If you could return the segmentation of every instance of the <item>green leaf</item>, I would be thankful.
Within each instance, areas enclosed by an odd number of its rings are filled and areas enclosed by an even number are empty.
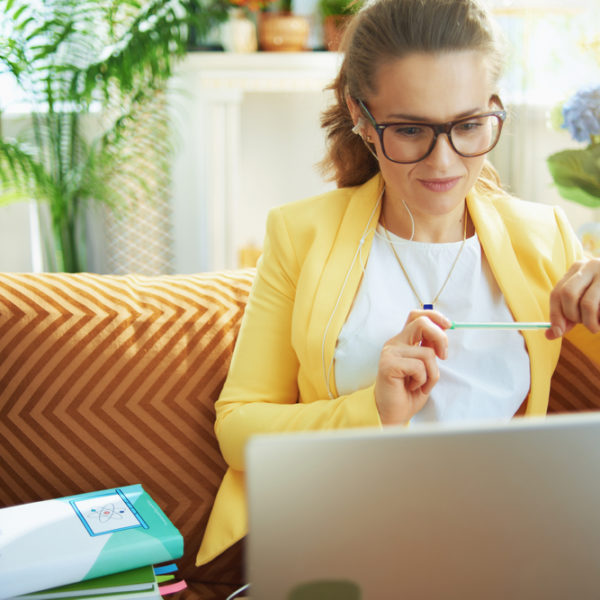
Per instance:
[[[161,103],[161,93],[177,59],[185,53],[191,26],[202,33],[226,17],[227,0],[45,0],[33,9],[30,0],[0,0],[0,13],[13,20],[12,27],[0,43],[0,71],[11,71],[32,109],[31,124],[20,135],[24,143],[18,144],[0,134],[0,203],[29,197],[48,204],[53,226],[65,240],[74,239],[73,229],[84,202],[95,201],[113,208],[126,207],[140,197],[157,195],[168,178],[172,131],[165,107]],[[78,117],[100,119],[99,131],[84,130],[77,123]],[[100,111],[91,116],[92,100],[101,104]]]
[[[319,0],[317,6],[322,17],[342,15],[353,15],[361,8],[364,3],[364,0]]]
[[[20,202],[25,202],[31,200],[32,196],[23,189],[17,188],[6,187],[6,184],[0,184],[0,206],[4,206],[15,203]]]
[[[567,199],[580,204],[591,207],[600,207],[600,144],[592,144],[586,148],[578,150],[567,150],[556,153],[547,158],[548,167],[560,194]]]
[[[27,18],[21,22],[18,23],[14,25],[15,30],[18,31],[25,30],[31,23],[35,22],[35,20],[33,16],[27,16]],[[23,7],[19,10],[19,14],[20,13],[22,9],[24,11],[27,7]]]
[[[25,4],[17,9],[11,17],[13,21],[17,28],[22,29],[23,23],[27,23],[31,18],[31,17],[27,19],[22,23],[19,22],[21,15],[29,9]],[[10,7],[7,7],[7,13],[10,9]]]
[[[16,142],[8,142],[0,139],[0,181],[3,185],[3,189],[0,194],[5,202],[11,194],[18,194],[19,198],[24,198],[27,193],[31,197],[37,190],[47,186],[47,176],[43,168],[29,151]]]

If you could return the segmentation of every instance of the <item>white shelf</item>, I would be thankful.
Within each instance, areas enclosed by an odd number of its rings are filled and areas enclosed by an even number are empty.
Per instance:
[[[320,124],[320,113],[328,96],[324,89],[335,79],[342,57],[338,52],[258,52],[247,54],[220,52],[196,52],[188,54],[179,67],[173,86],[186,91],[177,102],[176,116],[183,128],[182,148],[175,166],[175,196],[174,203],[176,268],[181,271],[236,268],[238,250],[246,243],[262,243],[262,229],[268,208],[295,198],[319,192],[331,187],[316,174],[314,165],[322,156],[324,139]]]
[[[205,89],[233,89],[246,92],[270,92],[320,91],[334,79],[342,59],[341,54],[329,52],[256,52],[247,54],[220,52],[197,52],[188,54],[181,67],[181,73],[192,73],[197,76],[200,83]]]

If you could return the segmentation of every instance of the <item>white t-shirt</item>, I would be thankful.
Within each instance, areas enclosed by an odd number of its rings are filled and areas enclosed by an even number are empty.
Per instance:
[[[513,416],[527,395],[530,385],[530,367],[523,336],[515,330],[480,330],[458,329],[448,331],[448,356],[446,360],[438,360],[440,378],[423,409],[413,417],[412,421],[453,421],[471,419],[507,419]],[[348,318],[340,333],[334,357],[335,380],[338,393],[344,395],[373,384],[376,377],[380,353],[384,343],[402,330],[409,311],[420,307],[390,247],[382,226],[378,225],[362,281]],[[476,235],[467,239],[461,255],[434,308],[455,321],[514,321],[513,317],[494,278]],[[397,253],[421,299],[426,303],[431,303],[446,278],[462,242],[448,243],[428,243],[409,241],[389,233]]]

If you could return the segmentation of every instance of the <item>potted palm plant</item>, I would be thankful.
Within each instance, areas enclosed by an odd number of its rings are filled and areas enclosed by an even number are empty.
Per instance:
[[[0,119],[0,203],[34,199],[48,213],[50,234],[46,238],[46,269],[75,272],[86,269],[86,237],[83,221],[87,203],[94,202],[120,210],[131,200],[133,189],[148,186],[147,174],[133,165],[160,141],[164,161],[155,168],[168,168],[169,126],[164,100],[166,85],[176,59],[185,53],[191,25],[201,34],[226,18],[226,8],[217,0],[209,7],[198,0],[0,0],[0,72],[11,75],[28,106],[27,125],[14,137],[3,136]]]

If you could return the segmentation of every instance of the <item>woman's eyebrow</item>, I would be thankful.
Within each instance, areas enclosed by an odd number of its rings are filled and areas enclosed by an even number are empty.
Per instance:
[[[422,116],[399,113],[395,113],[387,116],[385,120],[386,121],[394,120],[427,123],[432,123],[437,122]],[[480,106],[463,112],[454,116],[450,121],[456,120],[485,112]]]

